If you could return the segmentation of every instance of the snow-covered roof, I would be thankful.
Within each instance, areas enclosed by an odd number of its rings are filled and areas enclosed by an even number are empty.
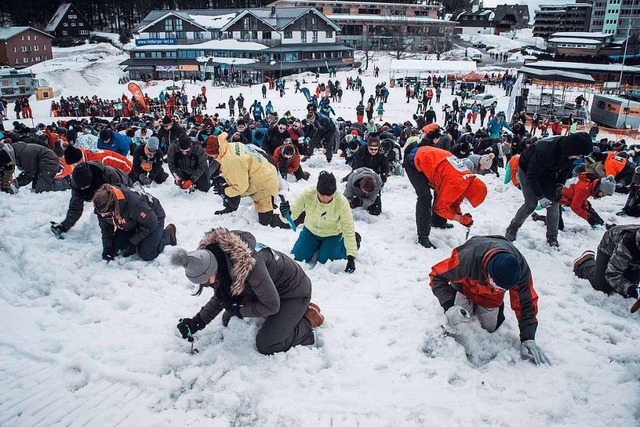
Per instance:
[[[238,58],[218,57],[213,56],[209,57],[199,57],[195,59],[200,63],[205,63],[210,62],[227,64],[229,65],[252,64],[258,62],[258,59],[244,58]]]
[[[561,43],[582,44],[599,44],[603,42],[600,40],[582,38],[560,37],[556,37],[558,38],[553,38],[548,40],[548,43]]]
[[[455,23],[455,21],[447,21],[439,19],[424,17],[389,16],[373,15],[360,15],[338,14],[326,15],[330,20],[335,22],[346,21],[366,21],[385,22],[428,23],[439,23],[443,24],[450,23]]]
[[[627,72],[635,72],[640,73],[640,67],[634,66],[629,66],[625,65],[623,70],[622,64],[594,64],[584,63],[566,62],[544,61],[539,61],[527,65],[528,67],[550,69],[566,69],[588,71],[599,71],[620,72],[621,70]]]
[[[63,18],[71,6],[71,3],[62,3],[58,8],[46,27],[44,31],[50,32],[55,31]]]
[[[587,38],[594,39],[611,37],[614,35],[600,32],[557,32],[550,35],[552,38],[559,37],[582,38]]]
[[[30,30],[36,31],[48,37],[54,37],[49,34],[43,32],[34,28],[26,26],[13,26],[15,27],[0,28],[0,40],[7,40],[25,31]]]
[[[354,1],[334,0],[314,0],[313,4],[320,6],[321,5],[341,5],[350,6],[354,4],[360,5],[377,6],[383,7],[384,6],[390,6],[396,8],[400,7],[421,8],[426,9],[424,8],[438,9],[440,6],[436,4],[413,3],[388,3],[380,2],[360,1],[352,2]],[[271,4],[277,6],[280,4],[285,3],[297,4],[300,3],[307,3],[309,2],[298,0],[277,0]]]
[[[227,25],[230,21],[236,17],[237,13],[229,13],[229,14],[214,16],[201,15],[193,14],[189,14],[191,20],[199,25],[208,29],[220,29]]]
[[[467,72],[476,70],[476,63],[473,61],[449,61],[443,60],[439,61],[419,60],[399,60],[393,59],[389,67],[389,70],[394,71],[405,71],[456,72]]]
[[[208,49],[229,50],[252,51],[259,51],[269,48],[265,45],[254,42],[245,42],[232,39],[225,39],[223,40],[212,40],[198,44],[180,45],[154,45],[136,46],[130,49],[133,51],[164,51],[187,50]]]

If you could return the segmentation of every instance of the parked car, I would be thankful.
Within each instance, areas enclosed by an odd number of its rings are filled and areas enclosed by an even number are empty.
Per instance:
[[[497,97],[493,95],[489,94],[478,94],[480,95],[475,95],[470,98],[466,99],[464,104],[469,108],[475,101],[479,105],[488,108],[492,107],[497,105]]]
[[[473,44],[473,47],[481,49],[483,49],[487,48],[487,45],[485,43],[481,42],[477,42]]]

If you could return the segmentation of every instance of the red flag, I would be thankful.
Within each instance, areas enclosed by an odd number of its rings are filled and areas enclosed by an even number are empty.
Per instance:
[[[128,88],[131,93],[136,99],[145,111],[147,111],[147,108],[145,100],[144,95],[140,87],[135,83],[131,82],[128,84]]]

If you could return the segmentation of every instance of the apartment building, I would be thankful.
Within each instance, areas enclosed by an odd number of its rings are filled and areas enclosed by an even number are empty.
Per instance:
[[[18,69],[30,66],[43,61],[53,58],[51,43],[52,36],[34,28],[25,26],[13,26],[15,27],[0,28],[0,65],[6,65]]]

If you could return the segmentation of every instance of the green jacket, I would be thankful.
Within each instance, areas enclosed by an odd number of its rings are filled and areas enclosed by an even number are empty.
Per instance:
[[[327,204],[323,204],[318,200],[316,188],[312,187],[306,190],[297,197],[291,205],[291,216],[293,220],[297,219],[304,211],[306,213],[304,225],[313,235],[320,237],[328,237],[337,235],[342,233],[346,250],[348,255],[355,257],[357,256],[357,248],[352,211],[348,201],[344,195],[336,192],[331,202]]]

